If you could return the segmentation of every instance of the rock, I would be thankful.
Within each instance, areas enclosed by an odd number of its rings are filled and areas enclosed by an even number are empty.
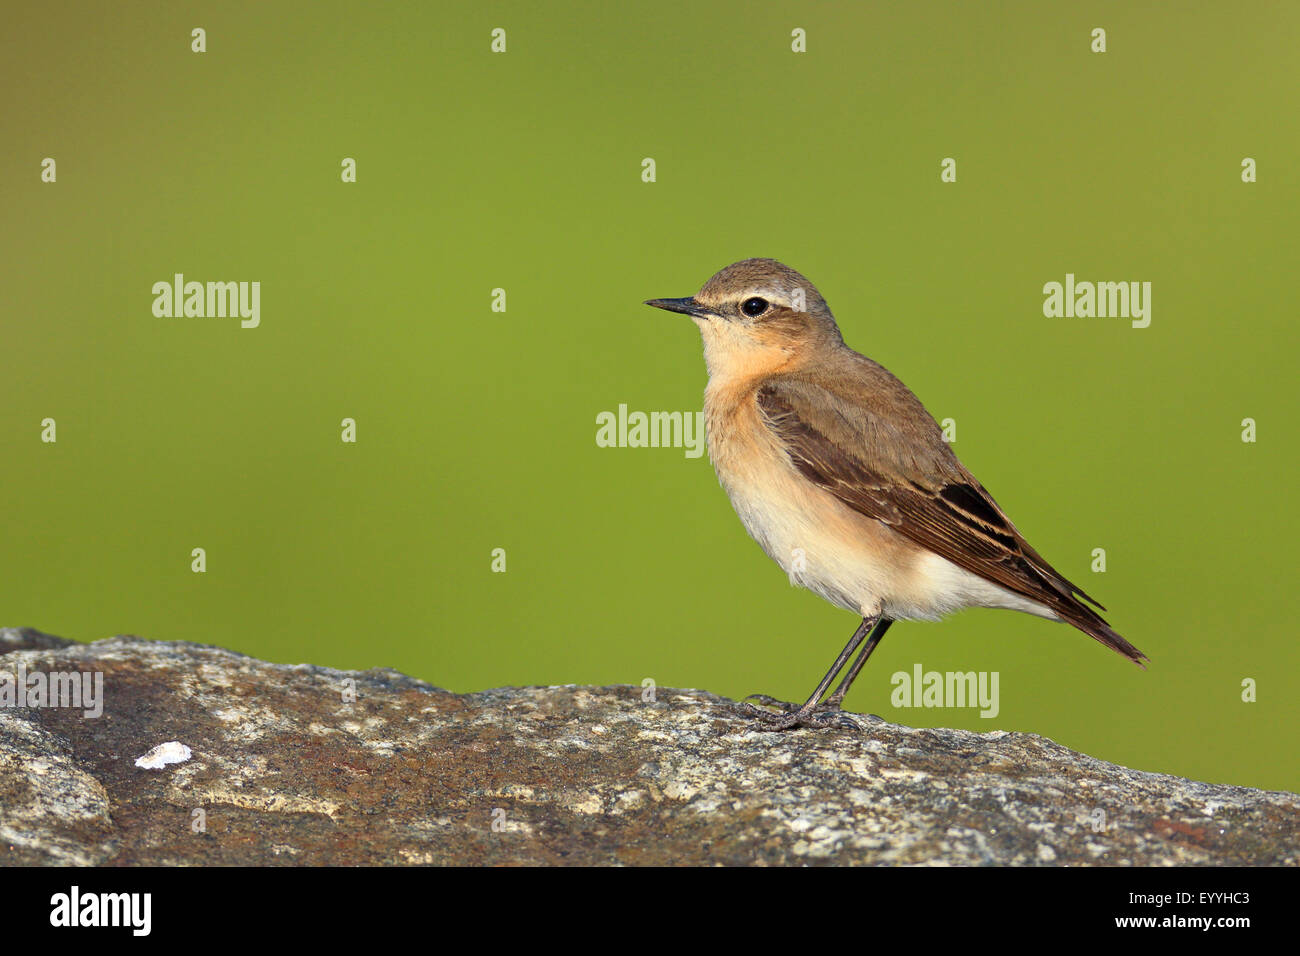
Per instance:
[[[0,654],[4,654],[10,651],[34,649],[56,649],[73,645],[77,642],[47,634],[31,628],[0,628]]]
[[[662,689],[647,703],[639,687],[526,687],[457,695],[387,669],[343,672],[320,667],[275,665],[215,647],[123,637],[79,645],[23,628],[0,630],[0,684],[19,672],[103,674],[103,716],[86,717],[83,707],[0,707],[0,862],[11,864],[991,864],[1078,865],[1246,864],[1295,865],[1300,861],[1300,797],[1136,771],[1081,755],[1036,735],[913,729],[863,717],[862,728],[761,733],[726,700],[702,691]],[[161,744],[186,760],[142,770],[135,762]]]

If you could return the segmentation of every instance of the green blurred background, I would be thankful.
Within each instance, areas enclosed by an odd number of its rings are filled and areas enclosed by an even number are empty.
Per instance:
[[[459,692],[509,684],[642,682],[804,699],[857,622],[788,581],[744,533],[707,463],[675,449],[597,448],[599,411],[699,409],[705,375],[696,328],[641,301],[690,294],[721,266],[748,256],[775,256],[807,274],[829,300],[850,343],[902,376],[936,417],[957,420],[957,452],[1046,557],[1108,605],[1112,623],[1153,659],[1145,673],[1070,628],[1005,611],[894,627],[847,703],[907,724],[1032,731],[1121,764],[1223,782],[1299,790],[1295,560],[1294,374],[1300,7],[1293,3],[762,4],[699,1],[620,4],[10,3],[0,48],[4,407],[0,420],[6,528],[0,559],[0,621],[90,641],[117,633],[218,644],[272,660],[360,668],[387,664]],[[1153,323],[1141,331],[1121,319],[1045,319],[1041,286],[1070,272],[1080,279],[1152,281]],[[243,331],[235,319],[156,319],[151,286],[178,271],[190,279],[261,281],[261,328]],[[891,708],[890,674],[928,669],[1000,671],[1001,713]],[[40,442],[42,418],[58,420],[58,444]],[[357,159],[358,183],[339,181],[343,156]],[[506,28],[508,53],[489,52],[492,28]],[[957,158],[958,182],[940,183],[942,158]],[[344,416],[359,422],[355,446],[338,438]],[[1090,52],[1092,28],[1107,29],[1108,53]],[[57,184],[39,182],[45,156],[57,159]],[[1241,442],[1242,418],[1258,420],[1258,443]],[[1258,160],[1259,182],[1240,182],[1245,156]],[[191,53],[191,28],[207,30],[207,53]],[[806,29],[808,53],[790,52],[792,28]],[[207,549],[207,573],[190,572],[193,547]],[[1258,702],[1241,702],[1242,679],[1258,680]],[[657,183],[641,182],[642,158],[657,160]],[[507,573],[490,573],[495,547],[507,549]],[[1109,555],[1105,574],[1089,572],[1094,547]],[[489,310],[495,287],[507,289],[508,312]]]

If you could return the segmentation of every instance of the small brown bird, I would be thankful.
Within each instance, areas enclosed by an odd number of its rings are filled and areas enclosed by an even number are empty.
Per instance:
[[[895,620],[936,620],[947,613],[969,607],[1009,608],[1068,623],[1141,666],[1146,656],[1114,631],[1088,603],[1106,609],[1056,571],[1028,544],[993,498],[957,459],[935,421],[912,392],[884,367],[848,348],[823,297],[802,274],[772,259],[747,259],[720,270],[694,297],[650,300],[645,304],[690,316],[702,332],[708,377],[704,403],[708,452],[719,479],[747,531],[794,582],[863,617],[860,625],[807,702],[800,706],[757,694],[747,698],[782,710],[778,714],[745,703],[746,711],[775,728],[853,724],[840,705],[862,666]],[[861,650],[829,697],[821,699],[860,645]]]

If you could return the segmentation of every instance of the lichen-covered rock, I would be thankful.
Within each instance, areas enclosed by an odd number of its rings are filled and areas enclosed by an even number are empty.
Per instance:
[[[861,728],[762,733],[728,701],[704,692],[661,689],[647,702],[640,687],[529,687],[456,695],[386,669],[357,672],[270,664],[214,647],[124,637],[78,645],[26,629],[0,629],[0,682],[17,672],[103,674],[103,715],[65,707],[0,708],[0,862],[15,864],[564,864],[1295,864],[1300,861],[1300,797],[1140,772],[1089,758],[1034,735],[913,729],[864,718]],[[163,743],[167,760],[135,761]]]

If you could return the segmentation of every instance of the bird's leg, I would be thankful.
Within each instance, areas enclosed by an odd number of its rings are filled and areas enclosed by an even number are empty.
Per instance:
[[[893,621],[886,618],[880,618],[876,624],[867,642],[845,676],[830,697],[824,702],[823,707],[838,710],[849,689],[874,649],[880,642]]]
[[[820,698],[866,636],[869,630],[869,619],[864,619],[848,643],[838,656],[836,660],[804,707],[815,704]],[[763,694],[748,695],[744,700],[756,700],[760,703],[793,712],[801,709],[800,705],[782,701]]]
[[[838,699],[829,709],[820,704],[821,698],[845,664],[858,648],[880,619],[879,614],[863,620],[806,703],[800,707],[773,699],[764,695],[752,695],[744,700],[752,699],[781,708],[786,713],[774,714],[742,701],[738,705],[747,715],[756,717],[774,729],[787,729],[794,726],[830,726],[834,725],[858,727],[853,720],[840,712]],[[860,668],[864,657],[854,662],[854,668]],[[841,687],[847,693],[847,687],[842,682]]]

